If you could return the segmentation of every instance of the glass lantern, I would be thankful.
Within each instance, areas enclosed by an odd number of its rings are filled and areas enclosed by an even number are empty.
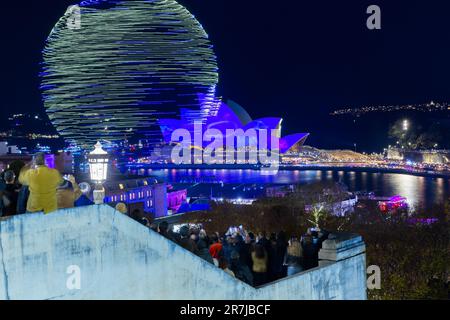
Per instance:
[[[101,143],[97,142],[93,151],[89,153],[88,159],[89,163],[90,173],[90,177],[92,181],[98,184],[101,184],[107,180],[108,166],[109,162],[109,158],[108,154],[102,147]]]

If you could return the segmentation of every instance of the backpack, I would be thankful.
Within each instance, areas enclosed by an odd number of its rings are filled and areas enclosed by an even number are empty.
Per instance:
[[[3,193],[1,198],[2,202],[2,206],[5,207],[9,207],[11,203],[10,199],[5,195]]]

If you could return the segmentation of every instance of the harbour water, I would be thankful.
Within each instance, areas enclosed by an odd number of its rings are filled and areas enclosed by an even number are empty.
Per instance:
[[[239,170],[219,169],[215,170],[203,169],[169,169],[163,170],[142,169],[130,172],[142,176],[154,176],[163,181],[176,185],[188,185],[190,196],[211,195],[218,197],[223,196],[244,197],[260,195],[263,186],[297,184],[301,185],[320,182],[342,182],[346,184],[350,191],[359,191],[374,192],[377,196],[384,197],[399,195],[407,198],[410,206],[418,208],[431,208],[436,205],[441,205],[450,199],[450,178],[426,177],[403,174],[330,170],[308,170],[280,171],[275,175],[270,176],[262,175],[260,171],[254,170]]]

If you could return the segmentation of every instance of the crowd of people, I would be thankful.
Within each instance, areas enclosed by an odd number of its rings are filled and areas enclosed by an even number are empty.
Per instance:
[[[62,176],[58,170],[45,166],[45,153],[38,153],[33,157],[33,161],[28,164],[26,164],[21,161],[16,161],[10,164],[7,169],[0,174],[0,216],[12,216],[18,214],[40,212],[49,213],[61,209],[94,204],[87,196],[88,188],[80,188],[73,175]]]
[[[257,287],[317,266],[318,262],[318,254],[322,243],[328,236],[327,231],[310,229],[301,237],[292,237],[288,240],[284,232],[268,234],[262,232],[256,235],[241,228],[234,228],[223,234],[215,233],[208,235],[205,230],[197,226],[182,226],[178,232],[172,231],[165,220],[158,224],[151,224],[150,228],[212,264],[220,268],[232,276],[252,286]]]

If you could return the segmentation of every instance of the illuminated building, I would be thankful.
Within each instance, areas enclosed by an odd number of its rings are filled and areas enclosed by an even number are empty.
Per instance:
[[[159,132],[155,122],[161,115],[174,114],[180,105],[189,108],[191,117],[202,118],[210,114],[214,104],[218,73],[216,58],[206,32],[192,14],[174,0],[130,1],[108,0],[90,0],[79,3],[80,28],[70,28],[69,24],[75,13],[72,6],[53,28],[47,40],[43,53],[42,81],[41,88],[45,107],[51,121],[62,137],[83,147],[87,147],[99,140],[115,142],[136,138],[154,139]]]
[[[164,183],[160,183],[153,178],[148,178],[144,179],[134,179],[119,181],[109,181],[103,184],[106,194],[103,202],[114,205],[120,202],[125,203],[131,213],[133,209],[139,209],[147,214],[151,214],[154,218],[164,217],[171,214],[176,214],[182,205],[186,203],[187,199],[187,189],[174,189],[173,186]]]
[[[279,140],[279,148],[280,154],[284,154],[296,145],[303,145],[309,135],[308,133],[298,133],[282,137],[282,118],[271,117],[253,120],[243,107],[232,101],[228,101],[228,103],[218,102],[217,110],[211,115],[201,124],[203,128],[203,133],[207,129],[213,129],[218,130],[226,139],[228,134],[227,130],[242,130],[242,132],[247,132],[247,130],[253,130],[257,133],[261,130],[267,130],[269,135],[275,135]],[[180,113],[181,115],[180,119],[160,119],[159,123],[164,140],[167,145],[173,143],[172,139],[172,135],[175,130],[184,129],[190,132],[191,136],[195,136],[195,131],[196,127],[188,117],[189,113],[188,109],[182,109]],[[252,152],[251,148],[254,147],[260,151],[262,141],[254,137],[247,137],[243,147],[248,149],[247,152]],[[202,146],[194,146],[204,148],[211,142],[202,141]],[[252,139],[256,140],[252,144]]]
[[[0,155],[11,154],[20,154],[22,153],[20,149],[16,146],[14,145],[10,145],[6,142],[0,142]]]
[[[121,202],[127,204],[130,211],[135,208],[138,208],[142,210],[146,213],[151,214],[155,217],[162,217],[167,215],[168,204],[167,193],[167,185],[163,183],[159,183],[153,179],[148,179],[117,181],[110,181],[103,184],[106,194],[104,202],[110,204],[116,204]]]

